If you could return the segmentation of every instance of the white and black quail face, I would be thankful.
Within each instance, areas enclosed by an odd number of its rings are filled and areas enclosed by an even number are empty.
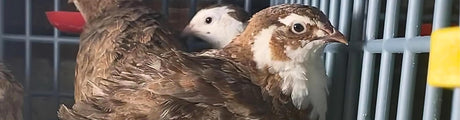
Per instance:
[[[308,53],[315,52],[326,45],[327,42],[336,42],[347,43],[343,35],[332,26],[325,15],[317,8],[301,5],[281,5],[275,6],[263,10],[254,15],[246,29],[253,29],[244,32],[252,32],[254,41],[252,49],[254,53],[255,61],[261,63],[259,67],[263,67],[271,62],[304,62],[307,58]]]
[[[288,4],[269,7],[255,14],[251,19],[245,31],[241,36],[254,40],[250,49],[253,53],[253,60],[256,64],[258,70],[267,70],[272,74],[277,74],[280,78],[280,87],[283,94],[290,96],[295,107],[299,109],[305,109],[309,104],[313,105],[313,110],[321,119],[325,119],[325,115],[327,107],[327,77],[325,73],[325,68],[321,57],[326,43],[331,42],[336,42],[347,43],[344,37],[339,31],[335,30],[326,17],[319,9],[312,7],[302,5]]]
[[[231,5],[214,5],[203,9],[196,13],[196,14],[192,19],[189,24],[185,27],[183,31],[183,35],[193,35],[198,37],[202,39],[211,44],[213,48],[222,48],[232,41],[233,39],[243,31],[246,26],[246,23],[249,18],[247,13],[242,9],[238,7]]]

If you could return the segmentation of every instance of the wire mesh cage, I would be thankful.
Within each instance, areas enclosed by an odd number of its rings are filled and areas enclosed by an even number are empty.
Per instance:
[[[332,24],[348,37],[349,45],[331,44],[326,47],[325,54],[326,71],[330,80],[329,85],[328,120],[368,120],[375,119],[380,120],[395,119],[399,120],[420,119],[428,120],[437,119],[449,119],[456,120],[460,119],[460,89],[453,90],[434,87],[427,85],[426,80],[431,31],[445,27],[459,24],[459,0],[368,0],[271,0],[267,1],[251,0],[145,0],[148,6],[160,12],[169,19],[167,23],[173,31],[181,31],[197,10],[212,4],[227,3],[239,5],[252,14],[270,5],[283,4],[305,4],[320,8],[329,18]],[[24,97],[24,120],[35,119],[44,120],[57,119],[56,112],[59,104],[65,104],[69,106],[73,104],[73,85],[75,61],[78,50],[78,35],[62,33],[52,27],[46,19],[45,12],[62,10],[75,11],[75,7],[66,0],[1,0],[0,5],[0,57],[12,71],[15,76],[24,86],[26,95]],[[192,46],[197,43],[191,42]]]

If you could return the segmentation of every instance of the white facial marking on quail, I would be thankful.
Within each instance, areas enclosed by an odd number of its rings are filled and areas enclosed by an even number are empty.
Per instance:
[[[273,25],[269,27],[262,30],[255,36],[254,37],[254,43],[252,47],[252,50],[254,54],[254,60],[255,62],[256,60],[258,69],[262,69],[268,64],[271,62],[271,57],[272,53],[269,46],[273,31],[277,28]]]
[[[303,16],[301,16],[297,14],[291,13],[291,14],[283,18],[279,18],[279,22],[283,23],[284,25],[289,26],[293,23],[296,22],[303,22],[303,23],[312,25],[316,24],[316,22],[311,20],[311,18]]]
[[[319,30],[314,34],[317,36],[326,36],[326,32],[322,31],[323,30]]]

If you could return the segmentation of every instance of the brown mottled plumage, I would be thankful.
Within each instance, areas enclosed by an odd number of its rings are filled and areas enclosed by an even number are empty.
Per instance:
[[[80,49],[77,57],[76,80],[75,89],[76,93],[76,104],[70,109],[62,105],[58,115],[60,119],[70,120],[79,119],[95,119],[110,120],[133,119],[188,119],[192,120],[211,119],[228,119],[232,120],[255,119],[310,119],[309,112],[313,107],[298,109],[291,102],[288,95],[282,94],[280,88],[280,76],[276,73],[272,73],[267,69],[258,69],[253,59],[250,43],[254,41],[250,33],[244,33],[227,48],[202,53],[190,54],[178,51],[171,41],[171,34],[155,20],[155,13],[139,4],[134,0],[112,0],[112,4],[105,4],[112,7],[98,7],[106,9],[101,13],[89,18],[86,26],[84,32],[81,36]],[[260,30],[269,25],[258,23],[261,12],[249,26],[263,25]],[[96,2],[100,0],[77,0],[81,5],[85,2]],[[258,33],[258,28],[249,28],[248,32]],[[327,34],[337,34],[331,27]],[[80,9],[93,6],[79,6]],[[271,8],[264,12],[274,12]],[[284,6],[287,8],[300,6]],[[281,16],[276,13],[272,16]]]
[[[15,81],[13,76],[10,72],[4,65],[0,63],[0,120],[22,120],[23,118],[22,112],[23,102],[23,86],[17,81]]]
[[[201,56],[195,56],[176,51],[171,42],[172,38],[167,30],[163,29],[155,19],[158,14],[140,5],[138,1],[118,0],[109,5],[118,7],[98,7],[107,9],[95,11],[106,11],[99,14],[87,14],[82,10],[83,15],[88,15],[87,24],[81,36],[80,48],[77,58],[75,93],[76,104],[70,109],[62,106],[59,112],[60,119],[126,119],[130,118],[143,119],[195,119],[200,118],[204,119],[231,118],[249,118],[260,115],[270,107],[261,99],[259,88],[251,83],[246,76],[238,74],[242,72],[234,63],[220,59]],[[81,5],[88,5],[99,0],[73,0]],[[79,9],[89,7],[80,5]],[[226,79],[216,79],[225,76]]]

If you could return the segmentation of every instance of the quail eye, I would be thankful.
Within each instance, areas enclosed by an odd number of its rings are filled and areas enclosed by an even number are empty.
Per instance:
[[[300,23],[296,23],[292,25],[292,27],[291,31],[297,34],[300,34],[305,32],[306,30],[305,29],[305,25]]]
[[[212,18],[211,17],[207,17],[205,20],[206,23],[209,24],[212,22]]]

